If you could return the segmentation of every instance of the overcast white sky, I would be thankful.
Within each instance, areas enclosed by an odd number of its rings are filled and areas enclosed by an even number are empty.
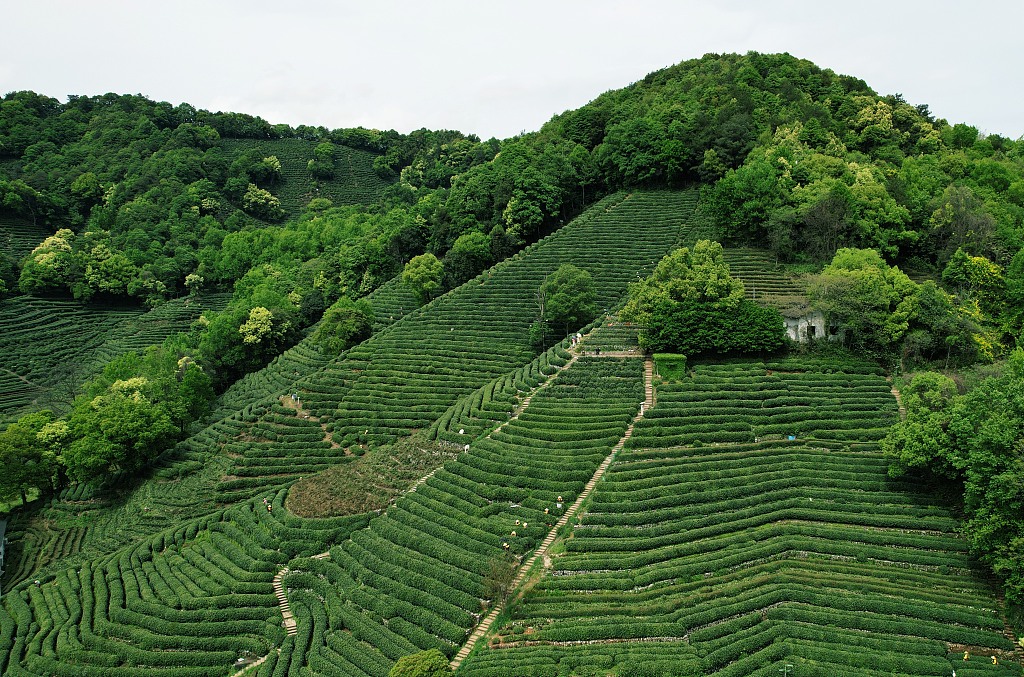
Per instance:
[[[1,13],[5,27],[0,56],[0,93],[28,89],[64,100],[68,94],[137,93],[176,104],[259,115],[272,123],[323,125],[329,128],[360,126],[406,132],[419,128],[452,129],[498,139],[537,129],[555,114],[581,106],[607,90],[621,88],[655,70],[712,52],[787,52],[837,72],[862,78],[879,94],[902,93],[911,104],[927,103],[934,115],[1016,139],[1024,134],[1024,2],[985,0],[880,1],[782,0],[763,1],[567,0],[496,2],[485,0],[274,0],[4,0]]]

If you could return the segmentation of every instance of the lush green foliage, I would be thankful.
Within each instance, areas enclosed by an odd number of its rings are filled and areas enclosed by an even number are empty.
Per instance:
[[[5,469],[0,476],[0,500],[7,501],[19,495],[24,503],[29,489],[50,489],[55,485],[59,470],[57,453],[55,453],[54,434],[61,431],[54,425],[52,412],[46,410],[23,416],[0,432],[0,464]]]
[[[190,356],[180,356],[170,341],[166,347],[152,347],[143,355],[129,351],[109,363],[98,378],[85,386],[85,393],[77,399],[67,419],[40,421],[39,414],[26,414],[8,428],[10,454],[18,454],[38,466],[47,458],[61,463],[71,480],[78,482],[112,478],[113,473],[138,471],[172,445],[191,423],[208,413],[213,394],[211,380]],[[31,473],[35,480],[26,486],[48,487],[56,484],[57,468],[48,463],[50,469]]]
[[[640,346],[648,351],[678,352],[688,355],[743,353],[769,353],[779,349],[786,343],[783,318],[775,308],[764,307],[745,299],[743,282],[731,276],[720,243],[701,240],[691,250],[683,246],[661,260],[649,278],[631,283],[628,301],[622,311],[623,319],[638,322],[643,328],[639,338]]]
[[[688,355],[770,353],[783,349],[786,340],[783,318],[777,310],[743,298],[734,308],[709,310],[705,304],[689,301],[674,304],[670,309],[660,305],[652,315],[649,327],[641,333],[641,347],[650,351],[673,351]]]
[[[898,358],[905,366],[920,361],[943,360],[947,366],[951,363],[967,364],[977,359],[993,359],[1000,349],[993,317],[984,314],[972,290],[961,286],[957,295],[949,294],[930,280],[918,285],[896,266],[888,266],[876,250],[840,249],[821,273],[809,277],[808,290],[811,305],[822,311],[844,345],[884,362],[895,364]],[[990,277],[998,274],[998,268],[982,257],[974,257],[973,262],[963,256],[965,261]],[[970,275],[955,259],[951,264],[949,279]]]
[[[336,355],[365,340],[372,334],[373,314],[372,306],[364,301],[354,302],[344,296],[326,311],[312,338],[326,353]]]
[[[432,649],[400,658],[388,673],[388,677],[441,677],[452,674],[447,658],[438,649]]]
[[[840,249],[830,263],[811,283],[809,293],[812,302],[824,311],[832,321],[838,323],[844,334],[844,342],[860,350],[880,354],[891,350],[894,345],[898,344],[908,330],[914,304],[917,287],[904,273],[894,266],[889,267],[875,250]]]
[[[544,279],[537,292],[539,311],[538,321],[544,327],[551,327],[558,336],[565,336],[593,319],[597,315],[596,292],[592,276],[586,271],[566,262]]]
[[[47,407],[60,415],[67,412],[86,381],[95,377],[110,360],[125,352],[142,351],[149,346],[161,343],[171,335],[189,330],[191,324],[204,312],[209,313],[222,309],[228,300],[227,295],[201,294],[189,298],[171,301],[147,312],[143,308],[93,304],[86,305],[66,300],[20,296],[0,302],[0,351],[4,356],[4,369],[0,370],[0,420],[10,420],[25,412]]]
[[[959,246],[977,256],[1003,261],[1021,247],[1021,203],[1009,186],[1021,181],[1024,171],[1015,143],[997,136],[981,137],[975,128],[934,119],[925,106],[912,107],[898,96],[879,98],[861,90],[811,104],[819,114],[781,120],[773,133],[764,135],[743,162],[706,190],[707,206],[729,241],[766,241],[781,257],[826,260],[840,247],[878,248],[886,257],[943,267]]]
[[[402,274],[402,281],[411,288],[421,304],[427,303],[433,296],[435,291],[440,288],[443,274],[443,265],[432,253],[426,253],[413,257],[406,265]]]
[[[824,272],[865,317],[842,316],[844,305],[824,292],[849,341],[882,357],[960,362],[997,354],[1020,332],[1022,179],[1019,144],[932,118],[929,112],[793,57],[753,54],[686,61],[552,119],[539,132],[487,143],[457,132],[293,129],[235,113],[212,113],[131,96],[74,97],[66,104],[24,91],[0,99],[0,248],[20,269],[0,263],[0,293],[67,294],[94,303],[126,298],[165,303],[153,325],[137,323],[141,309],[84,310],[64,302],[22,296],[2,302],[0,408],[18,413],[72,397],[109,359],[189,328],[205,292],[229,289],[158,362],[184,371],[136,370],[125,357],[91,385],[66,418],[36,413],[0,434],[8,495],[60,479],[61,455],[75,473],[147,467],[131,489],[124,473],[109,476],[123,491],[76,483],[12,520],[0,620],[0,672],[13,674],[222,675],[239,656],[268,656],[258,674],[386,674],[402,656],[433,648],[450,657],[502,585],[492,563],[525,554],[543,538],[556,495],[574,497],[625,428],[642,396],[638,360],[583,360],[551,380],[570,356],[559,346],[533,359],[528,333],[538,287],[564,262],[587,270],[605,313],[673,247],[706,237],[771,246],[777,257],[827,261],[842,247],[873,248],[884,257],[848,252]],[[952,518],[905,482],[886,481],[874,445],[897,416],[879,369],[837,358],[714,367],[689,361],[695,377],[665,383],[553,568],[514,610],[498,648],[478,652],[466,674],[776,674],[789,660],[809,674],[947,674],[949,643],[1008,649],[988,584],[976,579]],[[1015,386],[999,380],[966,404],[936,384],[907,463],[928,462],[972,488],[970,544],[1011,583],[1017,580]],[[301,520],[283,508],[287,486],[329,468],[366,492],[392,467],[375,516]],[[736,249],[711,259],[705,286],[740,324],[751,299],[801,293]],[[227,387],[207,425],[166,450],[203,409],[206,385],[184,381],[202,374]],[[446,457],[418,437],[387,446],[415,429],[465,452],[405,497],[403,487]],[[634,347],[638,328],[604,319],[584,347]],[[676,186],[707,181],[698,227],[692,230],[695,193],[612,192],[619,188]],[[285,564],[284,586],[300,632],[285,637],[272,580]],[[425,251],[441,266],[441,288],[434,262],[417,290],[396,277]],[[943,280],[910,287],[890,262]],[[742,259],[744,289],[711,271]],[[1020,669],[957,664],[957,672],[1019,675]],[[535,387],[551,381],[513,422],[509,416]],[[956,458],[939,448],[957,435]],[[82,373],[62,379],[61,363]]]
[[[892,460],[891,473],[900,476],[910,471],[923,471],[940,482],[955,481],[963,486],[963,505],[966,518],[963,533],[975,554],[1003,580],[1008,598],[1024,605],[1024,457],[1020,453],[1024,437],[1024,352],[1017,349],[1009,359],[1005,375],[988,378],[967,394],[957,396],[955,385],[947,377],[932,373],[914,375],[904,399],[908,418],[895,426],[883,442],[883,448]]]
[[[650,326],[654,312],[664,305],[690,301],[706,304],[709,310],[718,309],[733,309],[743,297],[744,290],[742,282],[732,277],[723,258],[723,248],[719,243],[701,240],[691,250],[687,247],[679,248],[661,260],[650,277],[631,284],[629,298],[622,312],[622,317],[628,321],[634,321],[644,326]]]

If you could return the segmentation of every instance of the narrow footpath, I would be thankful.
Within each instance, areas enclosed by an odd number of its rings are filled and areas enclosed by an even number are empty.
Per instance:
[[[291,611],[282,579],[291,571],[288,567],[283,567],[275,576],[273,580],[273,588],[283,619],[282,624],[288,636],[295,636],[297,632],[297,624]],[[526,397],[513,413],[509,420],[501,424],[496,430],[499,430],[511,421],[516,419],[526,408],[534,395],[555,380],[552,375]],[[419,479],[401,495],[406,495],[414,491],[431,477],[443,466],[439,466]],[[580,355],[574,353],[566,364],[559,368],[559,371],[569,369]],[[325,559],[330,557],[330,550],[313,556],[312,559]],[[249,666],[235,674],[240,675],[254,666]],[[282,404],[287,405],[287,397],[281,397]],[[265,661],[267,657],[265,655],[258,663]],[[646,378],[647,383],[650,384],[650,378]],[[648,398],[651,392],[648,388]],[[563,519],[556,528],[564,522]]]
[[[557,536],[559,530],[575,516],[627,440],[631,437],[634,426],[655,403],[653,384],[653,362],[650,357],[645,357],[645,399],[642,407],[627,428],[624,434],[595,472],[577,499],[565,512],[531,556],[520,565],[517,575],[510,588],[516,590],[522,585],[530,571],[537,561],[546,557]],[[283,581],[291,569],[285,566],[273,578],[273,588],[283,619],[282,624],[288,636],[296,636],[297,624],[291,611]],[[476,627],[462,648],[451,662],[452,669],[457,668],[478,642],[488,632],[504,605],[496,605],[491,611]],[[533,397],[555,380],[552,376],[526,396],[509,419],[495,430],[500,429],[519,416],[528,406]],[[638,357],[637,352],[607,352],[596,356],[601,358]],[[411,493],[429,479],[437,469],[421,478],[403,493]],[[581,355],[575,351],[572,356],[558,371],[570,368]],[[241,676],[266,660],[268,656],[264,656],[257,663],[247,666],[235,674]],[[312,556],[315,560],[330,558],[330,551]]]
[[[624,434],[595,472],[577,499],[565,512],[531,556],[522,563],[510,587],[514,592],[522,585],[537,561],[547,556],[549,550],[556,539],[559,530],[573,518],[590,495],[611,464],[617,454],[631,436],[635,425],[654,404],[653,375],[653,362],[650,357],[645,357],[645,398],[644,405],[628,426]],[[457,669],[477,644],[487,633],[503,608],[504,604],[496,604],[483,620],[478,624],[463,646],[450,663],[452,670]],[[621,357],[625,354],[605,353],[599,357]]]

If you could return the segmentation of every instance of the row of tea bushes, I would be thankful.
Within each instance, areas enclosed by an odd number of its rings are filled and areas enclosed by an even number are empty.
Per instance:
[[[466,451],[370,522],[367,529],[353,533],[350,539],[331,549],[329,559],[293,562],[285,583],[292,590],[307,590],[326,601],[327,614],[322,646],[312,645],[307,660],[309,666],[324,664],[360,665],[360,661],[390,662],[419,649],[436,648],[451,657],[488,606],[494,568],[512,565],[536,546],[621,437],[639,406],[643,390],[643,365],[640,359],[581,358],[536,393],[522,415],[491,437],[475,439]],[[322,620],[299,618],[300,631],[316,635]],[[307,621],[315,625],[313,630],[302,627]]]
[[[557,653],[578,646],[624,646],[687,639],[686,649],[678,649],[681,664],[697,656],[682,675],[772,675],[789,663],[795,674],[931,675],[961,672],[962,659],[947,652],[950,645],[967,645],[984,654],[1012,650],[991,583],[977,574],[951,514],[908,481],[892,481],[878,447],[842,427],[843,416],[863,417],[859,399],[870,396],[886,416],[896,406],[881,399],[889,384],[869,367],[841,374],[807,373],[784,361],[772,364],[734,361],[725,365],[697,365],[692,378],[660,385],[656,402],[600,483],[548,573],[513,608],[490,648],[477,649],[460,669],[460,674],[496,674],[530,658],[543,642]],[[835,416],[837,441],[776,440],[699,446],[661,446],[663,427],[728,426],[731,419],[762,415],[779,390],[798,391],[804,400],[786,406],[812,411],[818,402]],[[968,664],[983,674],[1021,675],[1020,667],[979,656]],[[537,674],[558,674],[546,658]]]
[[[276,571],[293,557],[307,557],[343,540],[369,522],[366,516],[303,521],[283,509],[281,492],[167,530],[105,558],[93,558],[80,567],[65,568],[36,582],[25,582],[0,598],[0,670],[3,674],[223,676],[238,656],[264,656],[283,641],[282,618],[272,584]]]
[[[658,405],[637,427],[636,434],[630,441],[630,447],[667,447],[713,443],[746,443],[756,439],[790,437],[802,439],[878,441],[897,418],[897,408],[889,383],[873,373],[804,371],[810,364],[820,369],[828,363],[818,363],[777,361],[768,364],[760,362],[719,365],[696,365],[687,379],[661,385],[658,390]]]

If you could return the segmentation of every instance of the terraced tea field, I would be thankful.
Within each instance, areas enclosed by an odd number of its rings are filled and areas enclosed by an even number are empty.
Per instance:
[[[19,217],[0,216],[0,251],[8,255],[17,262],[27,255],[48,236],[52,234],[51,230],[41,223],[33,224],[31,220]]]
[[[264,655],[283,640],[282,617],[272,583],[278,568],[293,557],[310,555],[343,539],[366,523],[365,516],[302,521],[288,514],[281,505],[281,493],[200,519],[188,521],[108,557],[97,557],[5,594],[0,601],[0,673],[7,675],[105,675],[223,676],[240,657]]]
[[[101,369],[104,363],[119,354],[158,343],[171,334],[187,330],[191,322],[205,309],[218,309],[226,305],[227,295],[207,295],[200,300],[177,299],[148,312],[140,307],[85,305],[70,300],[20,296],[0,301],[0,354],[5,355],[0,370],[0,421],[16,418],[21,412],[46,406],[60,410],[68,406],[78,386]]]
[[[396,658],[426,644],[454,652],[479,613],[488,568],[493,560],[520,555],[534,546],[558,511],[558,496],[572,500],[625,428],[642,396],[642,360],[588,359],[565,371],[536,396],[524,415],[437,473],[366,526],[368,515],[316,520],[295,519],[282,506],[282,491],[172,527],[107,557],[96,557],[13,589],[0,600],[0,670],[5,674],[169,675],[223,675],[237,658],[268,656],[259,674],[297,674],[303,665],[351,674],[385,674]],[[275,588],[276,573],[287,563],[288,616],[298,622],[294,635],[281,629],[284,617]],[[568,421],[590,422],[577,433],[564,433]],[[330,547],[329,559],[310,557]],[[511,482],[494,480],[519,473]]]
[[[886,462],[871,439],[895,416],[896,401],[875,396],[889,390],[884,378],[867,365],[845,364],[843,373],[823,374],[824,364],[796,360],[771,364],[753,362],[696,366],[692,378],[659,387],[656,406],[638,423],[624,453],[620,453],[546,574],[516,603],[489,647],[476,650],[459,671],[458,675],[572,675],[573,666],[600,666],[599,674],[645,664],[652,675],[774,675],[786,669],[793,675],[951,675],[1021,675],[1020,667],[1009,660],[1011,649],[993,587],[976,573],[949,510],[933,504],[912,485],[887,479]],[[797,439],[780,439],[788,425]],[[974,657],[963,663],[964,649]]]
[[[553,546],[528,572],[486,639],[459,666],[458,675],[776,675],[947,675],[1017,675],[990,583],[976,575],[952,516],[909,484],[889,480],[876,442],[896,416],[896,404],[880,369],[861,363],[797,359],[690,365],[691,373],[658,385],[656,402],[645,390],[643,360],[633,352],[636,330],[605,318],[589,328],[582,349],[602,348],[602,357],[572,355],[560,344],[537,356],[525,340],[542,278],[567,260],[592,272],[603,309],[614,311],[629,281],[647,273],[678,240],[694,210],[695,192],[612,195],[571,225],[421,309],[414,308],[407,290],[393,282],[373,296],[378,324],[374,338],[334,359],[304,341],[224,395],[215,422],[182,443],[133,491],[115,498],[77,485],[51,501],[41,520],[9,526],[8,576],[0,603],[0,674],[222,677],[259,660],[250,676],[386,675],[399,656],[430,647],[454,658],[481,618],[501,608],[502,588],[548,537],[600,468],[615,460]],[[316,519],[298,518],[284,507],[292,482],[326,467],[344,471],[356,454],[412,432],[462,452],[375,513]],[[126,323],[112,343],[132,342]]]
[[[560,232],[424,308],[409,312],[402,290],[392,289],[380,303],[391,310],[373,340],[335,361],[302,343],[229,396],[242,406],[182,443],[140,487],[113,505],[86,486],[64,493],[46,513],[61,525],[15,525],[12,533],[38,544],[12,556],[20,582],[8,583],[0,614],[0,670],[14,673],[101,674],[225,674],[227,655],[270,655],[259,671],[263,674],[288,674],[293,655],[306,656],[309,641],[310,665],[352,640],[352,632],[337,632],[327,645],[322,630],[340,631],[340,623],[321,624],[324,607],[312,603],[319,591],[288,597],[300,630],[293,640],[281,635],[282,616],[272,589],[275,571],[296,556],[308,556],[344,539],[339,531],[313,548],[317,520],[298,520],[283,509],[284,488],[302,472],[337,461],[338,440],[353,432],[381,442],[434,423],[462,397],[503,380],[515,389],[503,416],[568,360],[557,348],[535,361],[524,336],[533,315],[533,293],[545,275],[567,259],[592,270],[604,302],[614,306],[629,280],[649,269],[673,245],[696,199],[692,193],[618,194]],[[400,616],[382,627],[405,638],[398,647],[444,644],[452,654],[478,614],[487,554],[503,554],[501,537],[520,555],[536,542],[543,530],[534,519],[559,493],[574,496],[604,452],[596,450],[615,443],[642,397],[639,359],[622,362],[626,374],[607,373],[578,364],[548,397],[578,401],[581,410],[562,415],[552,412],[504,432],[500,449],[478,444],[480,453],[434,474],[416,493],[435,501],[417,508],[420,498],[393,506],[360,538],[381,538],[373,530],[425,529],[424,509],[445,515],[457,496],[477,510],[481,499],[495,504],[468,520],[448,514],[445,525],[474,524],[459,560],[473,572],[452,605],[411,609],[400,596],[389,602]],[[364,608],[344,621],[365,630],[353,659],[392,663],[394,646],[367,650],[365,641],[380,631],[381,619],[357,626],[369,613],[383,610],[358,597]],[[353,574],[368,583],[380,580],[361,569],[350,569],[340,561],[315,560],[340,581]],[[576,440],[564,437],[565,418],[593,421]],[[522,479],[505,480],[516,468],[529,468],[521,456],[534,446],[541,451]],[[262,520],[292,520],[301,533],[280,534]],[[299,390],[299,410],[281,406],[280,396]],[[441,572],[410,553],[412,572]],[[429,538],[415,537],[427,547],[447,538],[448,525]],[[513,514],[527,524],[515,537],[505,531]],[[539,396],[528,409],[535,414],[555,405]],[[200,619],[193,633],[182,624],[189,616]],[[554,467],[565,471],[565,478],[544,479]],[[512,329],[490,319],[500,312]],[[481,498],[471,499],[465,488],[475,486]],[[330,442],[324,437],[324,425],[332,425]],[[371,412],[364,422],[352,412]],[[626,400],[616,404],[620,384]],[[214,493],[214,477],[224,479]]]
[[[724,252],[724,260],[729,265],[731,274],[743,281],[747,297],[768,302],[780,298],[801,297],[805,295],[803,287],[792,276],[781,269],[772,255],[766,250],[743,248],[726,248]]]
[[[331,436],[328,440],[311,429],[307,438],[285,450],[255,428],[238,430],[242,443],[228,447],[234,466],[218,489],[222,500],[234,500],[277,487],[346,459],[346,450],[385,443],[432,425],[459,399],[529,363],[536,354],[527,341],[528,329],[536,314],[534,295],[544,278],[566,261],[588,270],[595,281],[599,305],[613,307],[625,292],[627,283],[648,271],[670,249],[695,206],[694,192],[654,192],[611,196],[571,224],[419,310],[410,313],[322,369],[298,379],[291,388],[304,414]],[[275,399],[267,399],[249,408],[245,426],[275,425],[273,409]],[[501,398],[505,419],[515,404],[512,391]]]
[[[334,179],[315,181],[309,173],[307,165],[318,142],[299,139],[282,139],[261,141],[225,139],[221,142],[229,162],[245,151],[255,150],[261,157],[276,156],[281,163],[281,179],[269,189],[280,199],[282,207],[289,217],[297,216],[310,200],[317,197],[328,198],[337,206],[373,203],[389,184],[378,176],[373,170],[373,160],[377,157],[373,153],[335,144]]]
[[[298,625],[293,645],[286,644],[281,658],[289,651],[292,671],[303,661],[316,673],[383,676],[398,657],[425,648],[435,648],[452,657],[481,617],[484,603],[495,595],[488,583],[495,568],[512,566],[540,543],[566,506],[573,501],[625,431],[643,399],[643,364],[641,358],[609,359],[589,357],[578,360],[535,394],[521,415],[487,437],[475,440],[458,459],[449,463],[346,542],[331,549],[329,558],[293,562],[285,582]]]

